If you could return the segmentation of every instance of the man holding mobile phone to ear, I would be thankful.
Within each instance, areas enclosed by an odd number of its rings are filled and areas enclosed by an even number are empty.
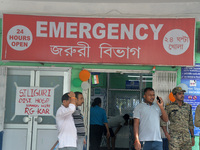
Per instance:
[[[160,118],[161,118],[166,122],[168,121],[168,117],[167,114],[164,109],[162,97],[157,97],[160,99],[155,103],[154,104],[155,97],[155,93],[153,88],[145,88],[144,91],[144,103],[141,103],[137,105],[134,111],[134,117],[133,115],[134,121],[134,135],[135,139],[134,146],[136,150],[140,150],[142,146],[144,150],[161,150],[163,149],[161,136],[160,129]]]

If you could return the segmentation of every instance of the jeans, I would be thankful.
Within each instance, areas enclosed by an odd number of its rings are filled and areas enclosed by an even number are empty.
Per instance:
[[[163,150],[163,146],[162,141],[144,141],[146,142],[141,142],[141,147],[142,145],[143,150]]]

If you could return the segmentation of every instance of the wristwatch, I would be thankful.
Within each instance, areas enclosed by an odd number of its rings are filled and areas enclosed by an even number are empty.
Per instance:
[[[193,138],[195,138],[195,136],[193,135],[190,136]]]

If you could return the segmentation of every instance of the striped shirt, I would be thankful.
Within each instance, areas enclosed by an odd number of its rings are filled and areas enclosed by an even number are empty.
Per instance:
[[[81,111],[77,106],[76,109],[74,113],[72,115],[74,119],[74,121],[77,131],[77,135],[80,136],[85,136],[85,129],[84,125],[83,116],[81,113]]]

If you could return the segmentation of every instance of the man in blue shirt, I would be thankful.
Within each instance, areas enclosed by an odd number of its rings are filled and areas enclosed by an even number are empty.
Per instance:
[[[104,129],[104,124],[107,130],[107,137],[111,136],[110,135],[109,129],[108,127],[107,118],[105,110],[101,108],[101,99],[99,98],[95,98],[93,104],[92,102],[92,106],[90,110],[90,142],[90,150],[100,150],[100,147],[102,136]]]

